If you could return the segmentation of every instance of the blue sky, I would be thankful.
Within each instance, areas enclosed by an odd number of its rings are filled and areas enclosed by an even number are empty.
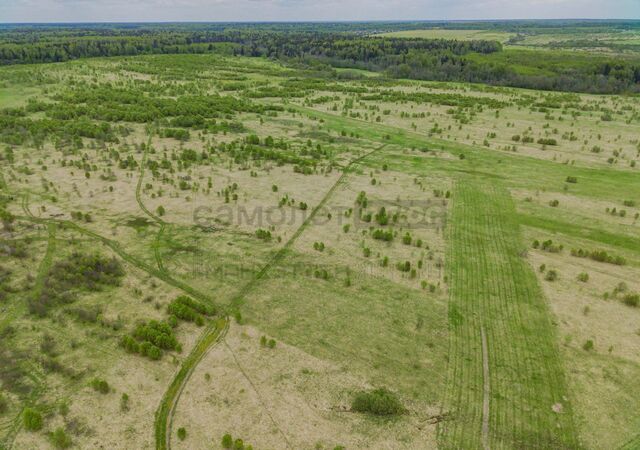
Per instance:
[[[164,21],[286,21],[309,20],[385,20],[458,19],[567,18],[601,18],[640,19],[640,0],[327,0],[323,1],[307,0],[0,0],[0,22]]]

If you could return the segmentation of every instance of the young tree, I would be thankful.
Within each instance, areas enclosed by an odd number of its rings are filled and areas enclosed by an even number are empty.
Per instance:
[[[221,442],[222,447],[226,449],[231,449],[233,445],[233,440],[232,436],[228,433],[224,435]]]

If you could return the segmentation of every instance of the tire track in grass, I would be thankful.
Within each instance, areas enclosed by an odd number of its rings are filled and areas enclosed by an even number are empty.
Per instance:
[[[523,248],[515,208],[507,190],[495,180],[486,181],[474,176],[467,176],[458,180],[455,187],[447,236],[447,275],[449,282],[450,304],[449,308],[450,338],[448,381],[442,408],[448,419],[440,423],[438,430],[438,446],[447,449],[579,449],[554,330],[546,303],[535,275],[521,255]]]
[[[217,334],[215,329],[205,331],[202,336],[184,361],[180,370],[172,382],[164,396],[156,413],[155,425],[156,445],[156,450],[163,450],[170,449],[171,443],[171,433],[172,419],[182,392],[192,374],[199,363],[216,344],[223,341],[229,326],[229,320],[228,316],[223,319],[225,323],[224,330]],[[373,153],[384,148],[386,143],[353,160],[347,165],[338,179],[327,192],[317,206],[313,209],[311,213],[291,237],[247,284],[242,287],[232,300],[232,308],[237,310],[246,295],[252,291],[274,265],[282,261],[291,247],[336,190],[343,182],[354,166]],[[266,412],[287,443],[287,436],[263,403]],[[244,373],[234,354],[233,356],[240,370]],[[245,374],[245,378],[255,387],[252,382]]]
[[[640,450],[640,434],[637,436],[621,446],[618,450]]]
[[[170,442],[172,420],[178,400],[191,374],[199,361],[218,343],[222,340],[228,331],[229,323],[227,315],[217,320],[209,322],[200,336],[166,391],[157,410],[154,422],[157,448],[169,448]],[[179,289],[198,300],[214,307],[219,308],[210,297],[187,284],[174,278],[168,273],[152,266],[124,251],[119,242],[107,238],[88,229],[82,227],[71,221],[34,217],[29,208],[29,195],[23,195],[22,202],[22,208],[26,215],[17,218],[34,223],[46,224],[50,230],[61,229],[71,229],[99,241],[110,249],[126,262]],[[55,235],[52,240],[55,244]]]
[[[229,328],[229,317],[224,318],[211,322],[203,332],[190,353],[184,361],[180,369],[165,392],[158,408],[156,412],[154,424],[155,431],[156,449],[170,449],[171,433],[175,411],[182,393],[187,383],[198,364],[217,344],[223,341]]]
[[[11,422],[4,436],[0,442],[0,449],[8,449],[12,448],[15,438],[23,426],[22,415],[26,406],[33,406],[36,400],[44,390],[44,379],[34,366],[29,375],[36,387],[31,393],[23,406]],[[56,247],[56,242],[57,224],[53,223],[48,223],[47,228],[48,236],[45,254],[39,266],[34,284],[34,288],[30,295],[37,297],[40,295],[44,286],[44,280],[51,267]],[[13,316],[2,322],[1,329],[8,320]],[[28,212],[28,204],[23,202],[23,208],[25,204]]]
[[[490,450],[489,441],[489,425],[490,403],[490,388],[488,352],[487,342],[485,330],[481,326],[482,351],[483,359],[483,398],[482,421],[482,438],[483,450]]]
[[[245,298],[256,286],[271,268],[276,265],[284,259],[295,242],[313,220],[319,211],[324,207],[335,191],[343,182],[356,165],[369,156],[384,148],[387,144],[383,144],[370,151],[352,160],[346,165],[337,181],[331,187],[301,225],[288,240],[248,283],[242,287],[232,300],[232,307],[237,308],[241,305]]]
[[[140,168],[138,181],[136,187],[135,195],[136,201],[143,212],[159,225],[159,230],[154,241],[153,247],[155,260],[159,270],[166,273],[160,252],[160,247],[163,234],[167,223],[157,215],[151,212],[143,203],[141,193],[143,180],[144,178],[146,163],[147,165],[148,154],[151,144],[152,135],[150,134],[144,151],[142,160],[140,164]]]
[[[62,229],[70,229],[100,242],[110,249],[126,262],[137,268],[186,293],[195,299],[215,308],[220,311],[221,307],[211,297],[187,284],[175,278],[168,273],[160,270],[148,264],[142,260],[128,253],[124,250],[119,242],[105,237],[88,229],[82,227],[68,220],[61,220],[35,217],[31,216],[17,216],[17,219],[22,220],[29,221],[33,223],[46,224],[55,223]]]

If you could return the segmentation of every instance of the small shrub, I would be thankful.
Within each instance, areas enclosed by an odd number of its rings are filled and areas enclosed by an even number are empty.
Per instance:
[[[548,271],[545,276],[545,280],[548,281],[552,282],[557,280],[558,278],[558,274],[556,270],[551,269],[551,270]]]
[[[590,351],[594,349],[594,343],[592,340],[588,340],[583,344],[582,348],[586,351]]]
[[[110,392],[110,388],[108,382],[104,380],[98,378],[94,378],[91,382],[91,387],[96,391],[101,393],[102,394],[107,394]]]
[[[389,242],[393,240],[393,233],[391,230],[377,229],[372,232],[371,236],[375,239]]]
[[[49,435],[52,443],[55,448],[60,449],[66,449],[72,446],[72,441],[63,428],[59,427]]]
[[[623,303],[628,306],[633,307],[638,307],[640,304],[640,294],[626,294],[623,298]]]
[[[571,254],[572,256],[584,258],[589,258],[595,261],[600,262],[605,262],[610,264],[619,265],[626,265],[626,260],[624,257],[617,255],[610,255],[607,251],[601,250],[592,250],[592,251],[581,249],[572,249]]]
[[[563,249],[564,248],[562,244],[556,245],[554,245],[552,240],[547,240],[539,244],[539,248],[545,251],[552,253],[560,253]],[[536,249],[535,244],[539,241],[534,241],[534,249],[535,247]]]
[[[264,241],[269,241],[272,239],[272,235],[271,234],[268,230],[259,229],[257,230],[256,231],[256,237]]]
[[[23,424],[26,430],[31,431],[38,431],[42,429],[43,423],[43,419],[41,414],[37,411],[31,408],[25,408],[23,412]]]
[[[221,442],[222,447],[226,449],[231,449],[233,445],[233,440],[232,436],[228,433],[224,435]]]
[[[182,441],[186,439],[187,433],[185,428],[184,427],[180,427],[177,432],[177,434],[178,438]]]
[[[128,394],[124,393],[123,393],[120,400],[120,410],[123,412],[125,412],[129,410],[129,398]]]
[[[367,413],[381,416],[385,416],[402,414],[405,410],[395,394],[384,388],[380,388],[372,391],[365,392],[367,391],[360,392],[356,395],[352,403],[352,410],[363,413]]]
[[[589,281],[589,274],[585,272],[581,273],[580,273],[577,278],[579,282],[585,282],[585,283]]]

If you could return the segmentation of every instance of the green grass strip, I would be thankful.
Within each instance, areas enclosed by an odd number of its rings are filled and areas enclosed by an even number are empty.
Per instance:
[[[513,202],[506,188],[495,180],[488,181],[476,176],[462,176],[456,183],[452,198],[452,209],[447,232],[446,269],[449,282],[449,313],[450,343],[447,387],[443,402],[443,412],[447,418],[438,428],[438,442],[442,449],[492,448],[575,449],[579,447],[554,329],[546,303],[535,275],[522,254],[523,249],[518,220]]]

